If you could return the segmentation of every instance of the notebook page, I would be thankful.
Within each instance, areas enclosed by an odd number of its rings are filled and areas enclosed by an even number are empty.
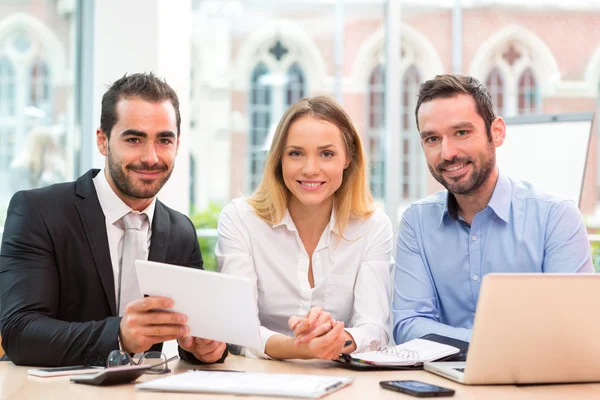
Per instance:
[[[451,346],[423,339],[415,339],[400,345],[394,346],[383,351],[374,351],[352,354],[352,357],[357,360],[378,365],[397,365],[395,366],[409,365],[436,360],[459,352],[458,348]]]
[[[148,390],[213,393],[225,393],[255,395],[288,396],[294,397],[315,398],[342,387],[349,383],[354,379],[346,377],[290,374],[278,374],[204,371],[190,371],[186,373],[173,375],[166,378],[151,381],[136,385],[136,390]]]

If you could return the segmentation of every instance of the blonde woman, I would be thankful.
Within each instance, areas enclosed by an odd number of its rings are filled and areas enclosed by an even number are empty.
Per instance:
[[[388,343],[389,297],[393,233],[390,220],[381,209],[376,208],[369,190],[366,158],[360,138],[349,117],[335,101],[326,97],[315,97],[301,100],[289,108],[278,124],[267,159],[261,183],[250,198],[237,198],[225,207],[219,218],[217,252],[219,269],[224,273],[248,277],[256,283],[256,296],[264,348],[244,351],[247,356],[282,359],[336,359],[340,354],[371,350]]]

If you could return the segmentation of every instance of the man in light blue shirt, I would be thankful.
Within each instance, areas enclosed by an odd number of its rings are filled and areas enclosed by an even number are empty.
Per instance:
[[[412,204],[403,214],[397,244],[393,312],[395,342],[400,343],[432,333],[469,341],[483,275],[492,272],[593,272],[587,232],[577,205],[572,200],[564,200],[538,191],[528,183],[508,178],[501,173],[496,165],[495,148],[503,143],[506,131],[505,121],[495,115],[489,94],[485,87],[474,78],[457,75],[442,75],[422,84],[415,112],[425,157],[432,176],[447,189]]]

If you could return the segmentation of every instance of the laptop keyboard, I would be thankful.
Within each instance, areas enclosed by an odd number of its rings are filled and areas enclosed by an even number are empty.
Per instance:
[[[466,368],[452,368],[460,372],[464,373],[465,369]]]

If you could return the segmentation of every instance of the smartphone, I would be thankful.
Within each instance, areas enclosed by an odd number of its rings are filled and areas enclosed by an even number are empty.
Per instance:
[[[77,366],[58,367],[44,368],[30,369],[27,371],[29,375],[41,377],[66,376],[71,375],[82,374],[86,374],[98,372],[104,369],[103,367],[79,365]]]
[[[419,397],[434,397],[453,396],[455,392],[454,390],[445,388],[439,386],[433,385],[418,381],[410,380],[399,380],[395,381],[380,381],[380,385],[382,388]]]

